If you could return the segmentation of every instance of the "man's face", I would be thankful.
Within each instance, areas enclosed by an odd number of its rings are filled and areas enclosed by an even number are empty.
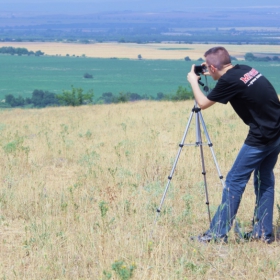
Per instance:
[[[217,68],[216,68],[212,65],[206,60],[206,66],[209,73],[214,80],[218,80],[219,79],[218,70]]]

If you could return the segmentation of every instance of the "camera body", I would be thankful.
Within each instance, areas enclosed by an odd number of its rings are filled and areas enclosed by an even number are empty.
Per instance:
[[[194,66],[194,70],[195,74],[199,76],[201,74],[205,73],[207,71],[207,67],[204,65],[200,65],[198,66]]]

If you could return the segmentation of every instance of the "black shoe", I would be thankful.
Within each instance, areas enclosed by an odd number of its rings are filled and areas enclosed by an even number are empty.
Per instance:
[[[271,244],[272,243],[272,239],[269,237],[259,237],[254,235],[253,232],[253,231],[245,233],[244,232],[243,238],[244,240],[249,241],[261,241],[267,244]]]
[[[200,242],[201,243],[207,243],[211,242],[218,243],[226,243],[228,242],[228,238],[227,235],[225,235],[221,237],[213,237],[212,235],[208,234],[205,233],[205,234],[197,236],[198,237],[191,237],[191,240]]]

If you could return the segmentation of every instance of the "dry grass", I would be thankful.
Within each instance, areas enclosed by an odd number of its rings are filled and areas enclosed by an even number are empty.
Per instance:
[[[193,105],[192,101],[175,103],[167,102],[145,102],[114,105],[86,106],[75,108],[51,108],[39,110],[21,110],[1,111],[1,147],[0,232],[0,275],[5,279],[111,279],[148,279],[280,279],[279,245],[276,241],[270,245],[255,242],[238,244],[232,231],[228,245],[203,245],[190,241],[190,236],[203,232],[209,225],[206,208],[199,150],[195,147],[184,147],[157,224],[153,226],[155,208],[159,203]],[[219,164],[223,174],[228,171],[247,132],[247,128],[239,121],[230,106],[216,105],[203,113]],[[222,187],[207,145],[204,150],[211,210],[212,214],[220,201]],[[249,182],[237,216],[248,230],[254,206],[253,186]],[[280,203],[279,191],[280,183],[279,179],[280,167],[278,162],[276,168],[276,203]],[[193,122],[185,143],[193,143],[195,139]],[[153,228],[154,234],[153,240],[148,236]],[[277,209],[275,209],[275,223],[278,217]]]
[[[188,56],[193,60],[203,58],[204,52],[215,45],[208,44],[163,44],[165,43],[157,44],[145,44],[123,43],[106,43],[86,44],[64,43],[52,43],[48,42],[44,43],[40,42],[1,42],[0,47],[6,46],[19,47],[24,47],[31,51],[35,51],[40,50],[48,55],[60,55],[64,56],[68,54],[71,56],[73,55],[80,56],[84,54],[88,57],[103,58],[113,58],[111,57],[122,58],[137,59],[139,53],[145,59],[184,59],[184,57]],[[270,54],[280,53],[280,45],[222,45],[227,48],[231,55],[239,59],[244,60],[244,55],[248,52]]]

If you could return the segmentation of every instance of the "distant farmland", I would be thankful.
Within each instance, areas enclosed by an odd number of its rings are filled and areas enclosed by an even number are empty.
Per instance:
[[[213,46],[212,44],[180,44],[170,43],[147,44],[125,43],[106,43],[84,44],[71,43],[33,42],[1,42],[0,47],[6,46],[19,47],[24,47],[31,51],[35,51],[40,50],[48,55],[57,55],[66,56],[67,54],[70,56],[80,56],[84,55],[88,57],[99,58],[122,58],[137,59],[139,54],[145,59],[154,59],[181,60],[188,56],[192,59],[195,60],[202,58],[205,51]],[[227,48],[231,55],[243,61],[244,56],[247,52],[258,53],[262,53],[274,55],[276,54],[280,55],[280,45],[222,45]]]
[[[123,92],[130,92],[155,96],[159,92],[166,94],[176,92],[178,86],[188,86],[186,76],[190,69],[192,64],[201,64],[196,59],[203,57],[203,53],[210,45],[162,45],[131,45],[130,51],[127,44],[103,45],[103,58],[93,58],[86,50],[94,49],[97,45],[87,45],[40,43],[23,43],[16,46],[25,47],[29,50],[40,50],[48,54],[59,54],[53,55],[36,57],[32,56],[22,56],[0,55],[1,64],[0,75],[1,86],[0,91],[0,98],[3,99],[7,94],[20,95],[24,97],[30,97],[34,89],[46,90],[56,93],[60,93],[71,88],[71,86],[82,88],[86,91],[93,88],[96,99],[105,92],[116,94]],[[280,62],[249,62],[271,81],[279,94],[280,92]],[[236,45],[236,52],[230,52],[239,59],[251,48],[254,53],[270,53],[274,55],[278,52],[276,46],[258,46],[240,46],[239,50]],[[161,52],[169,54],[169,60],[165,55],[163,59],[156,59]],[[84,79],[84,73],[92,75],[92,79]],[[184,56],[189,56],[193,61],[185,61]],[[213,86],[214,82],[209,78],[209,85]],[[143,57],[140,61],[137,57],[138,53]],[[146,59],[148,54],[155,59]],[[101,56],[101,49],[99,54],[96,50],[96,54]],[[149,47],[154,49],[148,52]],[[65,48],[57,48],[58,45]],[[244,63],[242,60],[237,63]],[[69,56],[65,56],[66,51]],[[180,58],[176,57],[180,53]],[[131,59],[132,55],[136,59]],[[235,46],[227,46],[232,48]]]

